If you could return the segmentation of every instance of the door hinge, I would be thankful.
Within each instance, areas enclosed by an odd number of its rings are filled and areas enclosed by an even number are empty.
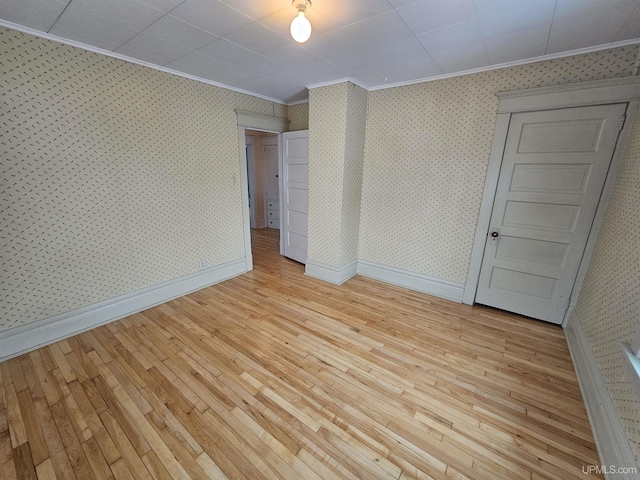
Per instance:
[[[626,120],[626,115],[623,115],[620,120],[619,125],[619,130],[620,132],[623,128]]]

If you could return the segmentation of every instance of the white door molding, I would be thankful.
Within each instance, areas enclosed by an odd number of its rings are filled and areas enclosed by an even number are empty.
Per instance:
[[[499,102],[498,113],[508,113],[525,112],[582,106],[587,106],[618,103],[626,103],[640,98],[640,76],[633,76],[619,78],[600,80],[571,84],[536,88],[498,93]]]
[[[577,301],[578,294],[582,284],[615,180],[615,174],[621,159],[640,96],[640,77],[634,76],[574,84],[498,93],[499,102],[498,113],[483,195],[463,298],[463,303],[471,305],[474,303],[495,196],[510,120],[513,113],[570,107],[619,103],[628,103],[625,121],[617,143],[593,224],[574,286],[569,309],[567,313],[570,314]]]
[[[246,271],[252,270],[253,266],[251,246],[251,235],[250,226],[249,203],[248,178],[246,153],[245,146],[245,130],[249,129],[273,132],[278,134],[279,140],[282,132],[287,131],[289,126],[289,121],[284,119],[245,111],[235,110],[237,116],[238,132],[238,140],[240,171],[240,180],[243,209],[243,215]]]
[[[255,153],[254,149],[255,145],[255,137],[250,135],[245,135],[245,145],[249,147],[250,158],[247,159],[249,198],[253,195],[253,208],[250,208],[250,228],[256,228],[256,201],[255,190],[256,192],[255,183]]]

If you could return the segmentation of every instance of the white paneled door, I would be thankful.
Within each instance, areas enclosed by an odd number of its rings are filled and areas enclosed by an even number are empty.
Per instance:
[[[308,130],[288,132],[283,133],[283,220],[282,225],[283,229],[284,255],[305,265],[307,258],[308,203],[308,192],[309,178],[308,174],[309,150]]]
[[[497,188],[476,297],[476,302],[558,324],[562,322],[568,304],[621,127],[626,105],[618,104],[513,114],[511,119]]]

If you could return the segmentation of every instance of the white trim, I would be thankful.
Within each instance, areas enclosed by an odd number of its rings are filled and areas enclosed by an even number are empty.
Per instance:
[[[284,119],[240,110],[234,110],[237,116],[238,132],[238,143],[239,153],[241,190],[243,215],[243,224],[245,251],[246,271],[251,271],[253,267],[251,244],[250,213],[249,210],[249,193],[247,165],[245,145],[246,129],[274,132],[278,134],[279,155],[281,148],[281,133],[287,130],[290,122]]]
[[[552,86],[498,93],[499,101],[498,113],[511,113],[563,108],[591,105],[622,103],[640,99],[640,77],[636,76],[591,81],[574,84]]]
[[[21,326],[0,332],[0,362],[85,331],[169,301],[176,298],[239,275],[245,272],[245,259],[238,259],[135,291]]]
[[[363,83],[356,79],[352,77],[343,77],[338,79],[307,85],[307,89],[311,89],[323,87],[348,82],[352,83],[362,88],[367,91],[371,91],[371,88],[367,86]]]
[[[418,273],[372,262],[359,259],[357,262],[357,274],[424,293],[460,302],[462,302],[464,286],[462,283],[447,280]]]
[[[640,38],[627,40],[567,51],[520,60],[471,69],[459,72],[455,72],[436,76],[398,82],[377,86],[367,88],[368,91],[374,91],[435,81],[496,70],[551,60],[579,55],[626,46],[640,44]]]
[[[287,103],[286,105],[288,106],[292,106],[302,104],[309,103],[309,99],[307,98],[308,99],[304,99]]]
[[[0,26],[8,28],[32,35],[49,40],[54,41],[100,54],[156,70],[186,78],[203,83],[259,98],[279,104],[286,105],[284,101],[232,86],[172,69],[151,63],[104,49],[54,35],[0,19]]]
[[[473,306],[478,283],[493,206],[502,162],[503,153],[510,121],[510,114],[498,114],[487,172],[483,194],[470,261],[467,279],[464,289],[463,303]]]
[[[315,262],[307,261],[305,269],[305,275],[325,281],[339,286],[357,274],[357,265],[358,261],[355,260],[341,267],[336,267],[325,265]]]
[[[254,203],[254,209],[249,209],[250,217],[250,228],[257,228],[256,213],[255,204],[256,200],[255,191],[256,189],[255,180],[255,137],[247,134],[245,129],[245,145],[249,147],[248,150],[250,154],[250,158],[247,158],[248,195],[250,199],[252,193],[253,193]]]
[[[357,274],[366,277],[446,299],[461,302],[463,297],[464,284],[456,282],[373,262],[358,259],[340,267],[335,267],[308,260],[306,264],[305,275],[338,285],[342,284]]]
[[[249,204],[249,191],[246,150],[245,143],[246,136],[245,127],[238,125],[239,154],[240,168],[240,184],[243,220],[243,238],[245,250],[245,268],[247,272],[253,270],[253,265],[251,243],[250,215]]]
[[[285,241],[284,228],[283,228],[285,220],[284,210],[285,202],[285,196],[283,179],[284,165],[284,146],[285,144],[283,135],[282,134],[278,136],[278,191],[279,195],[278,199],[279,211],[279,245],[280,255],[285,256]],[[265,167],[265,173],[266,171],[266,165]]]
[[[237,115],[237,125],[250,129],[280,133],[288,130],[290,121],[285,119],[241,110],[234,110]]]
[[[575,312],[565,330],[567,341],[590,422],[601,464],[606,466],[627,467],[637,467],[632,449],[612,400],[610,394],[588,340]],[[638,479],[635,474],[606,475],[606,479],[627,480]]]
[[[577,274],[572,293],[569,306],[563,320],[562,326],[566,325],[577,304],[580,292],[585,279],[597,240],[597,237],[603,223],[609,201],[615,185],[618,170],[626,149],[628,139],[638,107],[638,101],[631,101],[628,106],[625,114],[626,116],[624,126],[620,132],[606,179],[591,229]]]

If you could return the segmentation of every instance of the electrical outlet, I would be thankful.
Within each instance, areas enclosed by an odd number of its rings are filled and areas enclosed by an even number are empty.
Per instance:
[[[199,266],[200,270],[202,270],[206,268],[206,261],[203,260],[199,262]]]

